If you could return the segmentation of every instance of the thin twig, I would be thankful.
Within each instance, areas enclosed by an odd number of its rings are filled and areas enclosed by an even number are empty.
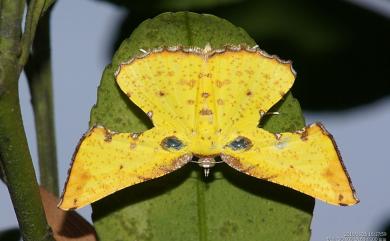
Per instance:
[[[21,54],[19,60],[20,66],[25,66],[26,63],[30,54],[30,50],[34,39],[36,30],[39,20],[43,15],[45,10],[48,9],[53,2],[52,0],[30,0],[28,8],[27,13],[24,32],[21,41]]]
[[[58,176],[56,152],[54,120],[54,113],[52,91],[52,74],[51,67],[50,44],[50,12],[49,12],[43,16],[37,28],[37,33],[33,43],[33,51],[28,62],[25,67],[25,71],[28,79],[34,113],[38,147],[40,175],[40,184],[53,194],[58,195]]]

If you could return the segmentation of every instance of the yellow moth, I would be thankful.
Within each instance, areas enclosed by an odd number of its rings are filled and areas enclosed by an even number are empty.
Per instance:
[[[321,124],[315,123],[299,131],[274,134],[258,127],[259,119],[289,91],[295,79],[295,74],[289,61],[283,61],[274,56],[269,55],[257,47],[229,46],[222,49],[213,49],[208,45],[203,49],[174,47],[153,49],[149,51],[141,50],[142,54],[121,65],[116,74],[116,81],[123,92],[152,119],[154,127],[142,133],[117,133],[100,126],[96,126],[89,130],[81,140],[75,154],[59,207],[65,210],[80,208],[126,187],[162,176],[178,169],[189,162],[197,162],[204,170],[206,177],[211,169],[217,162],[214,158],[219,156],[223,162],[243,173],[291,188],[331,204],[342,205],[352,205],[358,202],[352,185],[332,137]],[[198,157],[198,161],[193,161],[192,157]]]

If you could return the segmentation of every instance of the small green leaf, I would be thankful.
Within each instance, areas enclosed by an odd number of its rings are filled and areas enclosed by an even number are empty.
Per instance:
[[[196,164],[188,164],[183,168],[169,175],[124,189],[93,204],[93,219],[99,237],[101,241],[130,240],[144,241],[185,240],[215,241],[224,240],[240,241],[257,240],[309,240],[310,228],[314,199],[305,195],[284,187],[244,175],[223,164],[212,169],[213,176],[204,180],[202,171]],[[114,56],[112,64],[105,69],[98,92],[98,100],[91,113],[90,125],[99,124],[112,130],[125,132],[146,130],[152,126],[145,114],[137,107],[129,101],[127,96],[120,91],[114,79],[114,73],[120,63],[129,59],[143,49],[178,45],[203,47],[209,42],[213,48],[220,48],[227,44],[246,44],[252,46],[256,43],[240,28],[236,27],[227,21],[208,14],[201,15],[187,12],[165,13],[143,22],[121,46]],[[271,131],[297,130],[305,125],[298,102],[289,94],[274,108],[281,114],[269,117],[262,125]]]

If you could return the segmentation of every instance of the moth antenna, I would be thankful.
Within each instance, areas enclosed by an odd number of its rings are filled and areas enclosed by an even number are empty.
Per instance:
[[[275,111],[277,112],[267,112],[266,115],[278,115],[281,113],[279,112]]]
[[[215,161],[216,165],[218,163],[223,163],[225,161]]]

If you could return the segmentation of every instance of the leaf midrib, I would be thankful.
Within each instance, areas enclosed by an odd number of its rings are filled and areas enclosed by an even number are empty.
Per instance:
[[[199,241],[207,241],[207,223],[206,210],[206,206],[205,189],[206,191],[205,183],[203,180],[202,173],[198,171],[196,182],[197,199],[198,223],[199,237]],[[193,46],[192,35],[190,21],[187,11],[185,14],[185,21],[187,33],[188,46]]]

